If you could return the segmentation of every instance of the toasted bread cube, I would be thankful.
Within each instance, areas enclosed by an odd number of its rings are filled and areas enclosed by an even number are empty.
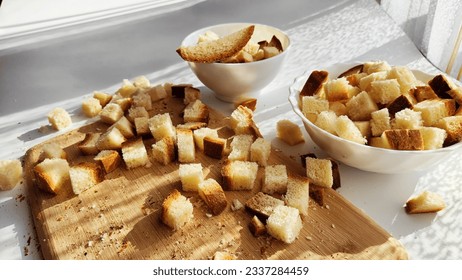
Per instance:
[[[42,146],[41,157],[41,159],[50,158],[58,158],[67,159],[67,154],[63,149],[61,146],[54,142],[49,142],[51,143],[47,143]]]
[[[277,239],[289,244],[295,241],[299,234],[303,226],[298,209],[288,206],[280,205],[275,208],[273,212],[269,217],[267,221],[267,230],[270,235]]]
[[[66,159],[54,158],[52,159],[46,159],[38,164],[34,167],[34,171],[37,184],[39,188],[45,191],[53,194],[57,194],[64,185],[69,179],[69,165]]]
[[[257,237],[262,235],[266,233],[266,227],[264,223],[257,217],[259,216],[254,215],[251,220],[249,224],[249,229],[254,236]]]
[[[379,137],[371,137],[369,140],[369,145],[373,147],[387,149],[392,149],[392,148],[386,137],[385,133],[384,133]]]
[[[339,101],[335,101],[337,102],[329,102],[329,111],[333,111],[338,116],[342,115],[346,115],[347,113],[347,109],[345,104]],[[318,116],[319,118],[319,115]]]
[[[197,190],[202,200],[207,204],[208,208],[212,211],[213,215],[218,215],[223,212],[226,208],[228,203],[226,197],[225,193],[222,188],[220,184],[215,180],[210,178],[199,183]]]
[[[438,96],[443,99],[450,99],[451,97],[450,93],[448,92],[455,88],[455,86],[453,82],[445,75],[443,74],[439,74],[441,75],[437,75],[428,82],[429,85]]]
[[[371,118],[370,123],[372,136],[380,136],[383,132],[383,131],[391,129],[390,118],[389,113],[387,108],[383,108],[383,109],[371,113]]]
[[[151,97],[149,94],[145,93],[138,93],[132,96],[132,106],[135,107],[143,107],[147,110],[151,110],[152,108],[152,104]]]
[[[184,122],[205,122],[207,123],[209,119],[209,110],[207,106],[199,99],[196,99],[196,100],[188,104],[184,110]]]
[[[355,142],[359,144],[366,144],[367,141],[363,136],[352,120],[351,120],[346,116],[340,116],[337,118],[336,127],[336,133],[339,137]]]
[[[78,144],[78,147],[82,154],[87,155],[95,155],[100,151],[97,146],[97,143],[101,135],[101,133],[86,133],[84,140]]]
[[[328,159],[320,159],[308,157],[304,160],[306,160],[306,174],[313,184],[323,187],[331,188],[333,185],[332,161]]]
[[[428,191],[424,191],[418,195],[408,200],[405,207],[406,212],[410,214],[425,213],[432,213],[437,212],[443,210],[446,206],[443,197],[436,193]]]
[[[130,97],[138,91],[138,88],[131,82],[127,79],[123,79],[121,87],[117,90],[116,94],[117,94],[123,97]]]
[[[447,132],[447,136],[445,141],[445,145],[451,145],[461,141],[462,139],[462,116],[451,116],[440,119],[436,124],[436,127],[443,129]]]
[[[438,95],[434,92],[430,86],[426,85],[422,86],[415,86],[417,87],[411,89],[410,91],[417,101],[418,102],[420,102],[426,100],[434,99],[438,99]]]
[[[438,100],[435,99],[431,100],[425,100],[418,103],[414,105],[413,110],[416,111],[421,112],[421,116],[423,121],[423,126],[433,126],[441,119],[448,116],[452,116],[455,112],[455,101],[451,99]]]
[[[183,191],[190,191],[197,192],[199,184],[201,184],[204,180],[203,169],[201,164],[199,163],[191,163],[189,164],[180,164],[179,167],[179,174],[182,185],[182,186]]]
[[[263,138],[259,136],[252,144],[250,148],[250,160],[254,162],[256,162],[261,166],[267,166],[271,151],[271,143],[267,141]]]
[[[193,132],[194,141],[199,150],[203,151],[204,149],[204,139],[206,136],[216,138],[218,138],[218,133],[216,129],[212,129],[207,127],[203,127],[195,130]]]
[[[291,121],[289,120],[279,120],[277,123],[277,137],[289,145],[292,146],[302,143],[306,142],[305,141],[303,134],[299,126]]]
[[[352,87],[348,82],[346,78],[342,77],[343,78],[332,79],[334,80],[328,81],[325,85],[325,91],[326,99],[330,102],[347,100],[351,97],[349,93]]]
[[[250,159],[250,154],[251,146],[253,142],[253,136],[251,135],[241,134],[243,135],[235,135],[232,140],[230,146],[231,147],[231,151],[227,158],[230,160],[237,160],[246,161]]]
[[[447,92],[457,103],[457,104],[462,105],[462,87],[460,87],[452,89]]]
[[[55,108],[50,112],[47,114],[48,120],[52,127],[56,130],[61,130],[71,125],[72,121],[70,116],[66,110],[58,107],[59,108]]]
[[[120,106],[120,107],[124,113],[131,107],[132,103],[132,99],[128,97],[122,97],[119,95],[114,95],[110,103],[116,104]]]
[[[156,142],[156,143],[152,145],[152,154],[155,160],[160,163],[164,165],[171,163],[175,160],[175,143],[173,139],[169,137],[160,140]]]
[[[278,49],[275,47],[267,46],[262,48],[264,52],[264,57],[265,59],[278,55],[280,53]]]
[[[363,72],[364,72],[368,74],[373,74],[371,73],[378,72],[387,71],[391,70],[391,66],[385,61],[368,61],[363,64]]]
[[[381,71],[379,72],[375,72],[363,77],[359,80],[359,87],[361,91],[364,91],[369,92],[371,89],[371,83],[375,81],[383,80],[387,79],[387,72],[385,71]]]
[[[131,106],[128,110],[127,119],[131,121],[132,122],[134,122],[134,119],[141,117],[149,118],[149,114],[145,107],[137,107]]]
[[[134,119],[134,123],[136,134],[139,136],[146,135],[150,134],[149,125],[149,118],[145,117],[138,117]]]
[[[316,126],[332,134],[336,135],[336,130],[337,114],[332,111],[328,110],[330,111],[323,111],[319,113],[315,122],[314,123]]]
[[[169,96],[164,85],[159,84],[155,86],[154,86],[147,90],[146,91],[147,95],[148,93],[150,97],[152,102],[155,102],[163,99]],[[170,91],[171,93],[171,90]]]
[[[369,121],[371,118],[371,113],[377,111],[378,107],[377,105],[367,92],[363,91],[358,94],[350,99],[346,104],[347,111],[347,115],[351,120],[356,121]]]
[[[390,79],[388,80],[383,80],[375,81],[371,82],[370,86],[371,88],[369,94],[376,104],[378,103],[387,105],[393,101],[401,95],[400,89],[400,85],[396,79]]]
[[[185,95],[185,89],[194,85],[190,84],[177,84],[175,85],[171,85],[170,87],[171,95],[175,98],[179,98],[184,99]]]
[[[97,99],[102,107],[103,108],[111,101],[112,97],[112,95],[102,92],[98,91],[94,91],[93,94],[93,98]]]
[[[199,99],[200,99],[201,95],[201,93],[199,89],[198,88],[190,87],[186,87],[185,90],[184,104],[186,104],[186,105]]]
[[[85,116],[89,117],[90,118],[97,116],[102,110],[102,108],[101,104],[99,100],[93,97],[92,97],[85,99],[82,103],[82,110]]]
[[[253,196],[245,202],[245,206],[247,210],[256,215],[262,220],[266,221],[266,220],[273,212],[276,207],[280,205],[284,205],[285,202],[270,195],[259,192]]]
[[[320,70],[320,71],[316,70],[312,71],[304,85],[301,92],[300,93],[300,97],[307,96],[324,96],[324,85],[328,80],[328,75],[329,75],[327,71]]]
[[[169,113],[162,113],[164,114],[159,114],[155,115],[149,119],[149,128],[155,140],[158,141],[162,139],[162,138],[169,137],[175,140],[176,140],[176,131],[175,127],[174,127],[170,116]]]
[[[347,81],[348,79],[349,84],[355,87],[358,87],[358,89],[360,85],[359,84],[361,79],[367,76],[369,74],[362,72],[358,73],[351,74],[346,76]],[[379,72],[381,72],[380,70]]]
[[[122,144],[122,156],[126,165],[128,169],[131,169],[142,166],[148,166],[150,162],[147,153],[144,143],[140,137],[136,139],[127,141]]]
[[[97,164],[90,162],[82,162],[74,166],[70,167],[69,171],[70,179],[72,187],[73,192],[77,195],[95,186],[103,180],[103,174],[101,168]]]
[[[421,127],[419,129],[421,133],[423,139],[424,145],[424,149],[427,150],[437,149],[442,148],[444,143],[447,136],[447,132],[443,129],[435,127]]]
[[[189,222],[193,217],[193,206],[191,202],[177,190],[175,188],[164,200],[162,204],[162,214],[161,218],[162,222],[174,230],[178,230]]]
[[[133,124],[124,116],[122,116],[119,120],[114,123],[111,127],[116,127],[122,134],[125,138],[129,139],[134,137],[135,135],[133,127]]]
[[[96,143],[96,147],[99,151],[104,150],[120,149],[121,148],[123,143],[127,140],[123,135],[118,128],[114,127],[112,127],[107,131],[99,137]]]
[[[392,149],[399,150],[424,150],[424,144],[422,136],[420,130],[416,129],[394,129],[392,130],[388,130],[384,132],[384,136],[388,142]]]
[[[279,164],[281,165],[276,165],[266,166],[264,174],[262,187],[261,192],[268,194],[280,193],[281,195],[287,191],[288,178],[287,169],[285,165]]]
[[[357,127],[361,134],[361,135],[367,139],[369,139],[372,135],[371,126],[370,121],[355,121],[354,123],[356,127]]]
[[[401,95],[387,105],[387,108],[391,117],[394,118],[396,113],[405,109],[412,109],[413,107],[413,103],[410,99],[410,95]]]
[[[123,116],[124,116],[124,111],[119,104],[115,103],[108,103],[99,114],[102,121],[109,124],[113,124]]]
[[[388,71],[387,79],[396,79],[400,86],[400,91],[402,94],[406,94],[410,91],[409,90],[416,86],[417,80],[412,72],[408,67],[404,66],[393,66],[391,70]]]
[[[237,161],[229,161],[224,164],[221,171],[223,178],[224,185],[230,190],[253,190],[257,176],[258,170],[258,164],[254,162],[242,161],[235,160]]]
[[[150,83],[149,79],[145,76],[137,76],[139,77],[134,78],[132,83],[133,83],[134,86],[140,89],[145,89],[150,87]]]
[[[220,159],[222,158],[226,147],[226,139],[224,139],[217,137],[213,137],[207,136],[203,138],[204,146],[204,154],[213,158]]]
[[[422,127],[423,123],[421,115],[421,112],[416,111],[409,109],[405,109],[400,111],[395,114],[395,118],[393,124],[393,128],[396,129],[416,129]]]
[[[5,191],[13,189],[20,182],[23,177],[23,169],[20,161],[16,159],[14,160],[0,160],[0,191]]]
[[[329,110],[329,101],[325,99],[321,99],[316,96],[304,96],[302,99],[302,111],[305,116],[312,122],[316,121],[317,116],[320,112]]]
[[[101,162],[102,165],[106,173],[109,173],[113,171],[119,167],[122,159],[118,151],[112,150],[101,150],[94,158],[94,160]]]
[[[176,129],[177,139],[178,157],[178,161],[182,163],[187,163],[196,161],[195,160],[195,146],[194,142],[193,133],[191,130],[185,129]]]
[[[287,206],[290,206],[298,209],[300,214],[306,216],[308,215],[309,197],[309,179],[305,177],[299,176],[291,176],[288,180],[287,187],[287,191],[284,197],[284,200]]]
[[[237,134],[252,134],[253,132],[253,111],[251,110],[247,107],[240,105],[231,113],[229,120],[229,125],[233,131]]]

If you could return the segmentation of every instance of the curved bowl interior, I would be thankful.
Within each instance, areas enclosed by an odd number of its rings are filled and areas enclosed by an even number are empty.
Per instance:
[[[302,112],[299,103],[299,96],[300,90],[303,86],[312,70],[306,71],[302,76],[296,78],[290,88],[289,101],[295,113],[302,119],[304,126],[314,143],[327,153],[332,158],[347,165],[366,171],[381,173],[395,174],[426,170],[437,164],[446,158],[453,152],[462,147],[462,142],[441,149],[418,151],[403,151],[384,149],[355,143],[344,139],[329,133],[318,127],[306,118]],[[335,77],[347,69],[348,69],[362,62],[347,64],[336,64],[325,69],[331,77]],[[417,79],[426,82],[434,77],[419,70],[412,70]]]

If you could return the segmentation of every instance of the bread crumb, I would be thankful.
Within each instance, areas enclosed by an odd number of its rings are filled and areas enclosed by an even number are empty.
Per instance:
[[[336,228],[335,224],[331,224],[331,228],[335,229]]]

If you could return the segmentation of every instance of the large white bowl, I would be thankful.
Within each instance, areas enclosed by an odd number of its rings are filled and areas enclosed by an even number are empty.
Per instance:
[[[458,150],[460,151],[462,146],[462,142],[443,148],[434,150],[412,151],[402,151],[378,148],[359,144],[336,136],[321,129],[308,120],[302,112],[299,103],[299,94],[308,77],[312,70],[309,70],[299,77],[295,79],[293,83],[290,87],[290,94],[289,99],[294,111],[302,120],[305,127],[313,142],[334,159],[347,165],[366,171],[379,173],[396,174],[423,171],[435,166],[450,155]],[[336,77],[343,72],[360,63],[353,63],[351,64],[338,64],[325,68],[331,78]],[[417,70],[412,70],[417,79],[427,83],[433,76]]]
[[[229,23],[205,27],[195,31],[190,34],[182,41],[181,45],[186,46],[197,45],[198,37],[208,31],[212,31],[221,37],[239,30],[250,25],[255,25],[255,29],[251,41],[257,43],[263,40],[270,40],[275,34],[281,42],[284,50],[279,54],[273,57],[259,61],[244,63],[204,63],[188,62],[190,67],[200,81],[207,87],[212,90],[218,99],[228,102],[237,102],[251,97],[256,98],[261,90],[271,82],[278,74],[290,48],[290,39],[284,32],[274,27],[261,24],[249,23]]]

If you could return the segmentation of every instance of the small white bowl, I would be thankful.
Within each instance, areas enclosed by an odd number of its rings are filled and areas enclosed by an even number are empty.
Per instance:
[[[198,40],[199,35],[203,35],[207,31],[212,31],[221,37],[229,34],[251,25],[255,25],[255,29],[251,41],[257,43],[263,40],[270,40],[274,34],[277,36],[283,47],[283,52],[273,57],[258,61],[243,63],[204,63],[188,62],[189,66],[197,77],[203,84],[214,92],[216,97],[226,102],[238,102],[250,98],[256,98],[261,90],[271,82],[276,77],[280,70],[287,55],[290,45],[290,39],[284,32],[274,27],[260,24],[250,23],[229,23],[205,27],[190,34],[182,41],[181,46],[187,46],[196,45]]]
[[[295,79],[289,90],[290,90],[289,100],[295,113],[302,119],[304,126],[314,143],[334,159],[342,163],[361,170],[379,173],[392,174],[398,174],[423,171],[427,170],[447,158],[454,152],[462,147],[462,142],[443,148],[434,150],[412,151],[408,151],[384,149],[360,144],[338,137],[316,126],[305,117],[300,108],[298,100],[300,91],[305,83],[312,70],[309,70],[303,75]],[[329,77],[334,78],[346,70],[361,63],[352,63],[350,64],[338,64],[322,69],[329,72]],[[411,69],[417,79],[427,83],[433,76],[420,71]]]

